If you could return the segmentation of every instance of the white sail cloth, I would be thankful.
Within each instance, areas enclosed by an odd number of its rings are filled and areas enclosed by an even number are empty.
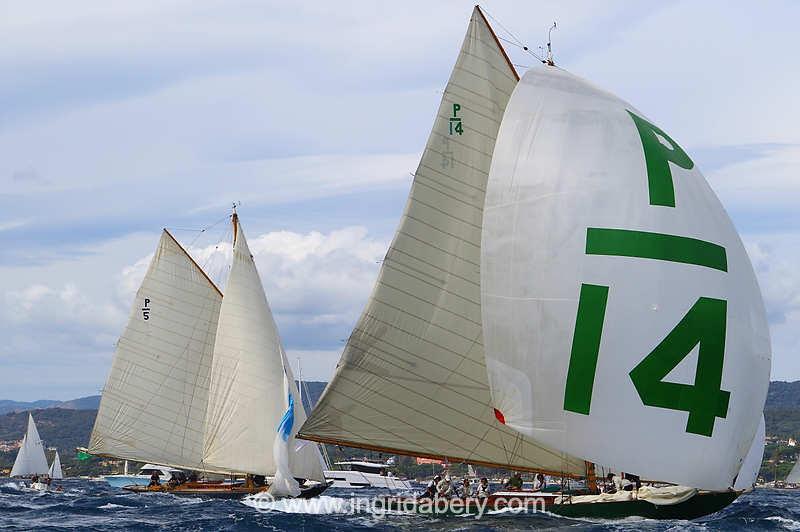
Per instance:
[[[27,428],[10,474],[11,477],[48,474],[48,470],[47,461],[43,445],[34,421],[32,416],[29,412]]]
[[[209,374],[222,294],[172,236],[165,230],[133,304],[128,323],[119,340],[109,376],[102,394],[100,406],[88,447],[89,453],[192,469],[203,470],[202,456]]]
[[[282,350],[278,333],[253,258],[238,220],[234,220],[235,240],[233,250],[233,260],[221,307],[212,363],[205,426],[204,463],[211,468],[272,476],[276,471],[276,465],[270,444],[274,441],[279,422],[287,407],[287,390],[297,396],[295,382]],[[297,477],[324,480],[316,447],[306,446],[290,455],[292,473]],[[295,414],[300,421],[305,418],[301,405],[295,405]],[[291,442],[297,430],[297,424],[293,429]]]
[[[793,467],[785,479],[785,482],[791,484],[800,484],[800,459]]]
[[[61,465],[60,457],[57,451],[55,453],[54,459],[49,469],[48,474],[51,479],[58,480],[63,479],[63,473]]]
[[[517,76],[478,7],[475,9],[418,168],[401,223],[382,265],[374,291],[345,348],[334,376],[301,432],[301,437],[319,441],[422,456],[520,468],[582,474],[585,463],[518,434],[496,421],[490,402],[482,340],[479,274],[481,226],[486,182],[498,128]]]
[[[698,488],[723,489],[730,487],[756,431],[766,396],[771,360],[769,337],[762,300],[749,259],[731,221],[708,184],[680,147],[627,103],[556,67],[531,68],[514,91],[505,113],[494,152],[484,208],[481,266],[482,313],[489,379],[494,403],[509,426],[543,443],[589,460],[643,476]]]
[[[762,464],[765,445],[765,422],[763,414],[756,433],[754,437],[749,450],[742,463],[740,470],[733,487],[738,490],[752,488],[756,481]],[[796,473],[796,480],[791,481],[795,483],[800,482],[800,469]],[[795,467],[793,471],[799,468]]]

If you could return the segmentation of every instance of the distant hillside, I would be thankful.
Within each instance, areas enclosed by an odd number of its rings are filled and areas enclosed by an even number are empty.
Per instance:
[[[32,402],[22,402],[10,400],[0,400],[0,414],[4,414],[10,412],[22,411],[36,409],[48,408],[59,403],[59,401],[49,400],[40,400]]]
[[[99,408],[100,395],[94,395],[67,401],[45,400],[39,400],[31,402],[22,402],[10,400],[0,400],[0,414],[5,414],[11,412],[20,412],[37,409],[57,408],[66,409],[91,410],[95,410]]]
[[[796,408],[800,409],[800,381],[789,382],[781,381],[771,381],[769,389],[765,409],[792,408]]]

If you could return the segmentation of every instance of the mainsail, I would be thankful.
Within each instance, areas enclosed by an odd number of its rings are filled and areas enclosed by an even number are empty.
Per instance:
[[[90,453],[200,470],[207,469],[203,463],[203,443],[210,367],[222,294],[174,238],[165,230],[133,304],[128,323],[118,343],[110,374],[102,394],[100,406],[88,448]]]
[[[300,437],[315,441],[480,464],[576,474],[584,473],[584,462],[544,446],[498,423],[492,410],[487,380],[482,335],[479,277],[481,229],[485,188],[497,133],[507,102],[519,78],[480,10],[476,6],[415,177],[403,218],[382,266],[374,291],[344,350],[334,377],[300,433]]]
[[[21,444],[16,458],[10,474],[10,477],[48,474],[47,460],[45,455],[44,448],[34,421],[31,413],[29,413],[27,429]]]
[[[63,475],[60,458],[57,450],[56,450],[53,462],[49,469],[48,474],[51,479],[58,480],[63,479]]]
[[[481,266],[481,298],[488,371],[494,404],[507,425],[547,445],[621,471],[699,488],[725,489],[731,486],[754,437],[766,397],[771,361],[769,336],[762,299],[750,261],[735,229],[709,185],[679,145],[629,104],[557,67],[531,68],[514,91],[505,113],[494,152],[484,208]]]
[[[254,260],[236,215],[233,216],[234,234],[233,260],[220,310],[211,369],[205,425],[204,462],[207,467],[244,473],[274,475],[276,467],[271,446],[275,439],[279,424],[289,404],[288,396],[298,397],[295,381],[281,346],[279,337]],[[324,480],[316,445],[305,445],[297,449],[294,435],[305,416],[299,401],[295,401],[294,416],[296,422],[288,440],[291,471],[297,477]]]

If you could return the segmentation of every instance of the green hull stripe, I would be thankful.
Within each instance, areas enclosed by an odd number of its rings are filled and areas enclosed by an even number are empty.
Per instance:
[[[622,256],[660,260],[697,265],[727,272],[727,260],[725,248],[711,242],[680,236],[658,233],[618,229],[596,228],[587,228],[586,253],[592,255]]]

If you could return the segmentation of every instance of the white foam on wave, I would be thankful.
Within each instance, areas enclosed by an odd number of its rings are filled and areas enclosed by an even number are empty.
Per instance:
[[[9,482],[2,484],[2,486],[1,487],[9,489],[15,489],[13,490],[21,491],[22,487],[18,484],[14,482]]]
[[[790,519],[779,516],[772,516],[764,519],[778,523],[788,530],[800,530],[800,522],[795,520]]]
[[[98,507],[98,509],[102,509],[107,510],[121,508],[128,508],[125,506],[112,503],[108,503],[106,504]]]

